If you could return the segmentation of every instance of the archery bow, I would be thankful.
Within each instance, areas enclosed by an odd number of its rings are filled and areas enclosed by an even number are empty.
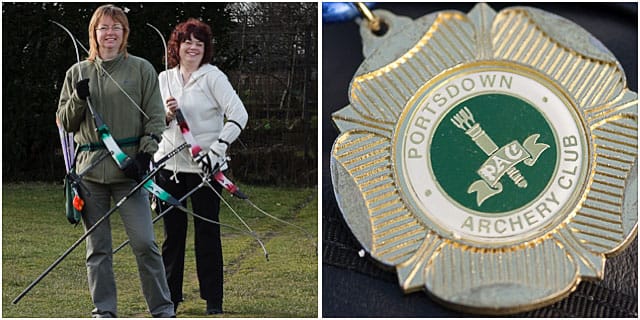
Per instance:
[[[104,152],[95,161],[91,163],[80,172],[76,174],[75,169],[68,170],[65,180],[65,184],[69,183],[70,192],[71,193],[65,196],[74,196],[71,204],[74,210],[73,213],[70,213],[71,208],[67,208],[67,218],[70,223],[76,225],[81,221],[81,213],[84,206],[84,202],[79,193],[79,187],[81,187],[85,192],[84,196],[90,197],[90,192],[82,183],[82,177],[110,155],[108,152]]]
[[[195,217],[207,222],[216,224],[230,228],[237,231],[251,236],[257,240],[265,252],[265,256],[268,262],[268,254],[262,242],[258,239],[256,237],[255,233],[250,233],[246,231],[233,226],[229,225],[213,220],[206,218],[191,211],[183,211]],[[178,200],[181,202],[185,200],[199,189],[204,186],[207,180],[203,179],[203,181],[198,185],[191,190],[180,199]],[[152,222],[154,224],[162,218],[166,214],[170,211],[176,207],[174,206],[170,206],[161,212],[158,216],[154,218]],[[116,253],[131,241],[127,239],[121,244],[113,250],[113,254]]]
[[[66,173],[64,180],[65,198],[65,209],[67,218],[69,222],[76,225],[80,220],[80,213],[84,204],[79,195],[78,188],[80,182],[74,179],[76,175],[74,166],[75,160],[75,153],[73,137],[73,133],[67,133],[60,123],[58,118],[56,118],[56,124],[57,126],[61,144],[61,148],[64,160]],[[72,202],[69,202],[69,198],[72,198]],[[101,157],[99,161],[103,161]]]
[[[134,160],[121,150],[112,135],[108,127],[102,118],[100,114],[96,112],[92,105],[90,97],[86,98],[88,108],[94,121],[99,137],[111,154],[112,157],[120,169],[123,169],[133,164]],[[171,204],[180,205],[180,203],[172,196],[161,188],[152,180],[148,179],[145,183],[143,187],[162,200]],[[75,48],[77,61],[79,80],[83,79],[81,70],[79,52],[76,40],[71,31],[61,24],[55,21],[49,20],[61,28],[70,36]]]
[[[97,221],[70,247],[27,287],[12,301],[12,304],[16,304],[34,287],[45,277],[76,248],[103,222],[118,209],[136,192],[140,189],[156,174],[166,165],[166,161],[177,154],[185,148],[186,148],[186,144],[184,144],[169,153],[158,162],[158,166],[150,172],[139,182],[105,214]]]
[[[264,215],[277,221],[293,227],[301,231],[308,237],[313,240],[313,236],[306,230],[292,223],[288,222],[268,213],[260,208],[255,204],[229,179],[223,174],[221,170],[219,170],[213,174],[214,179],[224,188],[234,196],[246,202],[251,206]],[[191,156],[194,158],[198,156],[202,150],[190,130],[190,128],[181,110],[178,108],[176,111],[176,121],[185,140],[190,146]],[[153,28],[160,37],[162,41],[164,49],[165,65],[165,73],[167,77],[167,89],[170,96],[171,92],[169,83],[168,60],[168,51],[165,38],[158,28],[149,23],[146,24],[150,27]],[[215,193],[249,230],[251,229],[240,217],[227,201],[204,179],[209,188]]]
[[[176,121],[185,140],[190,146],[191,155],[194,159],[202,150],[193,136],[181,110],[178,108],[176,111]],[[168,79],[169,75],[168,66],[168,51],[165,39],[160,30],[151,24],[147,23],[148,26],[155,30],[160,37],[161,38],[165,54],[165,74],[167,77],[167,89],[170,96],[171,94],[170,86]],[[227,206],[243,225],[253,234],[256,234],[249,226],[223,198],[220,194],[216,192],[218,196]],[[221,183],[222,186],[226,188],[233,194],[239,197],[244,195],[232,184],[225,184]],[[220,169],[223,166],[220,166],[213,175],[217,182],[226,179]],[[204,176],[202,180],[206,180]]]
[[[200,218],[205,221],[238,230],[238,229],[232,226],[228,225],[205,218],[182,206],[181,202],[176,199],[172,195],[165,191],[154,182],[148,179],[144,187],[160,199],[168,203],[173,207],[193,216]],[[258,242],[262,249],[268,262],[268,253],[262,241],[252,229],[248,228],[248,232],[241,231],[251,236]],[[54,21],[52,21],[65,30],[74,41],[77,57],[79,62],[79,56],[76,44],[79,44],[85,52],[90,53],[82,44],[79,40],[75,38],[69,30],[60,24]],[[140,108],[136,102],[132,100],[129,96],[117,83],[103,67],[102,69],[116,85],[131,101],[139,110]],[[114,140],[115,146],[111,145],[115,148],[119,148]],[[241,218],[242,217],[236,216],[248,227]],[[120,152],[126,156],[121,150]],[[117,157],[113,156],[115,160]]]
[[[180,202],[184,201],[204,185],[204,183],[202,182],[187,193],[181,198],[179,200]],[[158,221],[166,214],[175,207],[171,206],[164,210],[152,220],[153,225],[154,224]],[[117,247],[114,249],[112,253],[115,254],[128,244],[131,240],[127,239]],[[244,229],[239,231],[244,232]]]
[[[74,161],[75,157],[75,151],[74,146],[73,133],[67,133],[63,128],[58,119],[56,117],[56,124],[58,128],[58,131],[61,143],[63,156],[65,163],[65,167],[67,174],[73,166]]]
[[[244,201],[250,205],[254,208],[259,212],[266,216],[284,224],[286,224],[297,229],[302,232],[311,240],[313,245],[317,248],[312,235],[308,231],[301,227],[272,215],[260,208],[251,201],[248,197],[243,194],[234,183],[227,179],[230,185],[227,190],[231,189],[235,189],[237,193],[242,194],[245,198],[239,197],[238,198]],[[205,180],[205,182],[211,190],[215,193],[222,199],[221,195],[219,194],[209,182]],[[231,207],[223,198],[223,200],[232,211]],[[227,178],[223,176],[225,179]]]

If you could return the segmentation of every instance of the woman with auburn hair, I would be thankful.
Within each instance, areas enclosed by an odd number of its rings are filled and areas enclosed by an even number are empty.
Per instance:
[[[171,159],[157,177],[158,184],[179,199],[202,182],[201,173],[210,174],[221,167],[225,168],[225,156],[227,148],[240,134],[247,122],[248,115],[243,104],[223,72],[209,63],[213,54],[211,29],[207,24],[192,18],[176,26],[169,41],[167,52],[170,69],[159,74],[161,95],[165,104],[167,128],[163,134],[163,140],[154,158],[158,159],[185,141],[175,120],[178,108],[189,125],[190,130],[198,144],[203,150],[194,159],[188,149]],[[194,219],[196,264],[201,298],[206,300],[206,314],[221,314],[223,298],[223,260],[219,226],[199,219]],[[172,299],[175,309],[183,299],[182,288],[183,281],[185,246],[188,220],[185,214],[174,209],[164,216],[165,239],[161,249]],[[193,212],[218,222],[221,185],[211,182],[218,194],[207,188],[201,188],[190,196]]]
[[[155,70],[149,62],[126,52],[129,24],[125,13],[119,8],[112,5],[103,5],[96,9],[89,24],[90,52],[88,59],[72,66],[66,74],[56,115],[65,131],[75,133],[74,138],[78,145],[77,170],[83,172],[85,168],[95,165],[83,178],[84,188],[79,189],[81,198],[86,201],[81,216],[85,230],[91,228],[111,207],[111,199],[117,201],[123,198],[144,176],[149,167],[151,157],[158,149],[158,141],[164,127],[164,113]],[[175,311],[171,301],[160,251],[155,241],[148,192],[141,189],[133,194],[120,208],[121,217],[135,255],[143,293],[152,317],[175,317]],[[87,237],[86,262],[89,288],[95,308],[92,312],[93,317],[117,317],[117,297],[112,255],[112,243],[110,223],[107,219]],[[98,162],[102,154],[109,151],[99,136],[88,105],[89,99],[96,113],[100,114],[116,142],[132,160],[121,169],[111,158]]]

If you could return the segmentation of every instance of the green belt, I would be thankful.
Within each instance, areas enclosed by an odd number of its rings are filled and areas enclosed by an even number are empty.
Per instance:
[[[78,151],[94,151],[104,149],[106,149],[105,144],[104,146],[103,142],[99,142],[97,143],[92,143],[80,145],[78,148]],[[116,142],[121,148],[124,147],[135,146],[139,144],[140,137],[130,137],[129,138],[119,139],[121,140],[116,140]]]

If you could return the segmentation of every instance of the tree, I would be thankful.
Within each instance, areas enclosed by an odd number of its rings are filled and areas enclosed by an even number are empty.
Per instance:
[[[198,18],[210,25],[214,34],[214,58],[212,62],[233,78],[236,89],[250,112],[271,104],[286,90],[287,111],[294,117],[301,118],[301,97],[299,93],[304,91],[300,86],[302,60],[304,55],[304,25],[312,24],[316,26],[316,3],[265,3],[243,4],[215,3],[115,3],[126,11],[130,23],[129,52],[147,59],[153,64],[158,72],[164,70],[164,53],[159,37],[146,23],[154,24],[168,39],[174,26],[190,17]],[[98,4],[60,2],[56,3],[2,3],[3,23],[3,171],[5,180],[61,180],[64,170],[55,121],[55,113],[65,72],[76,60],[71,39],[49,20],[55,20],[66,26],[88,48],[88,23]],[[260,83],[259,78],[272,78],[279,86],[243,86],[240,79],[245,79],[247,83]],[[271,140],[259,143],[272,144],[273,139],[280,138],[276,133],[265,137]],[[254,111],[253,120],[260,122],[261,112]],[[244,32],[249,41],[243,43],[239,37]],[[289,71],[290,80],[283,76],[283,70]],[[316,37],[314,26],[312,35],[314,46]],[[81,51],[82,60],[88,55]],[[314,53],[313,67],[317,69]]]

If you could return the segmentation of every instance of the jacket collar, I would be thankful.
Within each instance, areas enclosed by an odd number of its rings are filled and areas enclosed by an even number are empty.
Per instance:
[[[195,71],[192,73],[189,82],[198,80],[198,79],[202,77],[208,73],[214,71],[216,68],[212,65],[207,63],[201,66]],[[180,69],[179,65],[172,69],[175,79],[180,79]]]
[[[112,72],[116,65],[118,65],[123,59],[124,61],[124,53],[121,52],[113,59],[106,61],[99,57],[100,56],[96,57],[95,62],[98,66],[103,68],[108,72]]]

